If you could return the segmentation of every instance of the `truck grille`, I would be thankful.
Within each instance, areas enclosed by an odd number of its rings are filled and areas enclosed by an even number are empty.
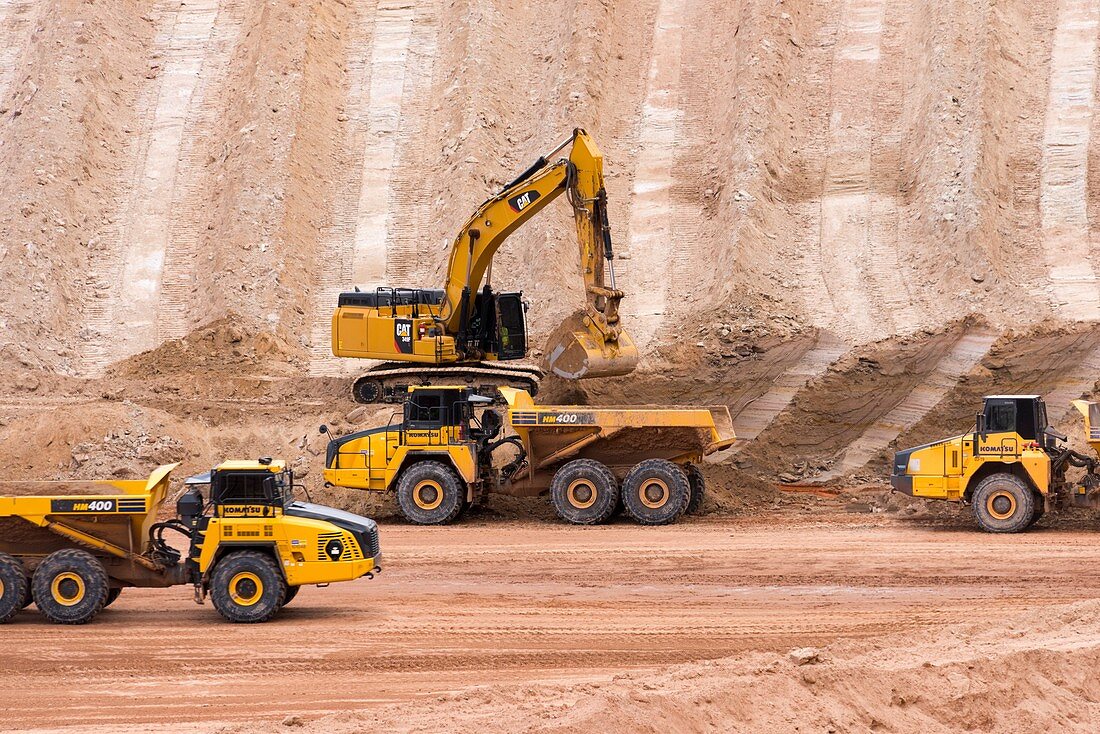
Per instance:
[[[379,540],[377,527],[375,524],[365,532],[360,534],[359,540],[363,546],[363,552],[370,558],[377,558],[379,554]]]
[[[350,534],[343,532],[336,532],[332,533],[323,533],[318,536],[317,547],[318,559],[322,560],[345,561],[363,560],[363,556],[358,545]],[[332,545],[333,541],[337,542],[342,551],[338,557],[330,552],[334,546]]]

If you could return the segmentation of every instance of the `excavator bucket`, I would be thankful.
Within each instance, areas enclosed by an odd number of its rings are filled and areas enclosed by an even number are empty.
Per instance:
[[[616,339],[607,339],[593,324],[584,311],[579,311],[565,320],[550,336],[546,353],[548,368],[554,374],[564,379],[574,380],[625,375],[633,372],[639,361],[639,352],[628,335],[620,330]]]

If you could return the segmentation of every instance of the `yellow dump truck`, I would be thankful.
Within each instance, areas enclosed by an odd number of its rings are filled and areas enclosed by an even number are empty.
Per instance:
[[[988,395],[972,431],[895,453],[891,480],[894,490],[916,497],[957,501],[971,504],[980,527],[988,532],[1005,533],[1021,532],[1035,523],[1047,510],[1068,506],[1100,508],[1100,461],[1062,445],[1068,438],[1048,425],[1045,402],[1037,395]],[[1084,417],[1088,444],[1100,455],[1100,403],[1079,400],[1072,403]],[[1084,470],[1073,482],[1066,477],[1070,469]]]
[[[606,522],[620,507],[641,524],[666,524],[699,507],[706,487],[698,465],[703,457],[735,443],[728,408],[675,407],[671,408],[536,405],[527,391],[500,387],[507,408],[494,406],[492,399],[464,386],[409,387],[403,411],[387,425],[332,439],[327,448],[324,478],[329,485],[377,491],[394,491],[404,516],[416,524],[442,524],[454,520],[469,506],[493,492],[519,496],[548,495],[558,516],[576,525]]]
[[[167,497],[170,476],[177,464],[160,466],[144,480],[111,480],[83,482],[116,490],[107,494],[20,496],[0,496],[0,622],[6,622],[33,601],[44,616],[54,623],[79,624],[89,622],[127,587],[164,587],[192,583],[199,604],[209,594],[218,613],[232,622],[266,622],[294,597],[301,586],[351,580],[377,572],[380,558],[377,525],[368,518],[294,499],[294,478],[283,462],[264,458],[256,461],[230,461],[186,481],[173,518],[158,522],[157,515]],[[182,551],[164,537],[167,532],[178,534]]]

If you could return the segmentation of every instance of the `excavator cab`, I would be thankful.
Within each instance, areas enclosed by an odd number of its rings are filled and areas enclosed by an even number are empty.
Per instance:
[[[527,338],[526,305],[520,292],[495,293],[487,285],[475,298],[473,313],[464,342],[468,345],[475,345],[481,353],[495,355],[495,359],[501,361],[523,359],[527,353]]]

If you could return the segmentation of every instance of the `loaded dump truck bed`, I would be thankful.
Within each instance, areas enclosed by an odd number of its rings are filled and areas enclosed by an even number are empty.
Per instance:
[[[731,447],[736,441],[728,408],[724,406],[588,406],[536,405],[530,395],[520,390],[500,388],[508,406],[507,423],[526,445],[528,467],[512,476],[513,482],[532,476],[541,470],[575,459],[592,459],[615,469],[627,469],[647,459],[663,459],[677,463],[699,462],[703,456]],[[531,487],[538,493],[538,482]]]

